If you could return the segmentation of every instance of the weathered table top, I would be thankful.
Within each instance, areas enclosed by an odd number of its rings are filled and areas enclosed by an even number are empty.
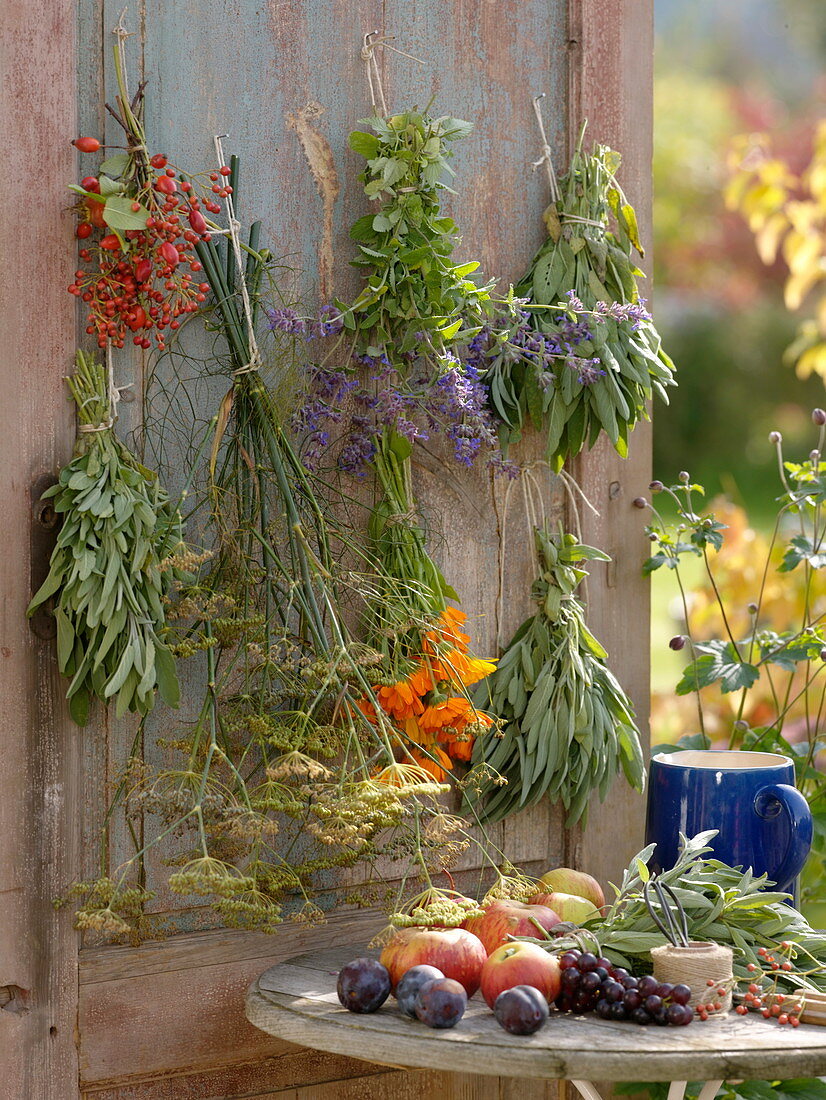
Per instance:
[[[433,1030],[399,1013],[392,996],[376,1014],[353,1014],[339,1005],[335,989],[337,972],[348,960],[375,952],[358,945],[303,955],[266,970],[250,988],[245,1007],[248,1020],[263,1031],[297,1044],[391,1066],[440,1069],[469,1073],[548,1079],[655,1080],[768,1079],[826,1075],[826,1026],[802,1025],[794,1029],[751,1015],[744,1017],[732,1013],[723,1020],[666,1028],[605,1021],[592,1016],[552,1015],[547,1025],[533,1036],[511,1036],[500,1027],[478,993],[469,1003],[465,1016],[452,1030]]]

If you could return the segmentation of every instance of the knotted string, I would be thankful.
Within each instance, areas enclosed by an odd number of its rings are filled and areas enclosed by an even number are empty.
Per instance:
[[[543,492],[532,470],[537,466],[548,466],[543,460],[521,468],[519,480],[522,488],[524,515],[528,531],[529,549],[533,574],[537,575],[539,571],[539,563],[534,534],[537,527],[544,527],[546,517]],[[497,605],[497,649],[501,652],[504,648],[502,605],[504,596],[504,588],[508,540],[508,516],[512,491],[517,481],[510,479],[506,488],[502,514],[499,559]]]
[[[547,139],[540,103],[541,99],[545,98],[546,93],[542,93],[533,99],[533,106],[542,142],[542,154],[540,158],[531,164],[534,171],[544,163],[548,177],[552,203],[558,201],[560,197],[558,183],[552,160],[552,152]]]
[[[600,518],[600,513],[590,500],[574,477],[562,468],[558,475],[562,481],[570,502],[578,542],[583,543],[581,520],[579,505],[576,494],[595,517]]]
[[[109,408],[109,415],[107,419],[97,424],[84,424],[78,425],[78,432],[83,433],[93,433],[106,431],[112,428],[117,418],[117,406],[121,399],[121,394],[132,387],[131,383],[118,388],[114,384],[114,376],[112,350],[111,343],[106,344],[107,393]]]
[[[367,79],[371,105],[375,112],[380,107],[380,112],[383,117],[387,117],[388,112],[381,75],[375,53],[375,47],[381,46],[424,66],[426,62],[390,44],[394,36],[384,35],[378,38],[379,31],[367,32],[363,37],[363,45],[360,53],[361,59],[365,62]]]
[[[230,193],[226,198],[228,228],[226,232],[230,239],[237,268],[237,274],[244,310],[250,354],[249,362],[232,373],[236,377],[243,374],[258,371],[263,364],[254,329],[252,308],[246,283],[244,260],[239,233],[241,226],[235,215],[233,197]],[[221,139],[229,135],[215,135],[214,142],[219,167],[225,166],[225,162]]]

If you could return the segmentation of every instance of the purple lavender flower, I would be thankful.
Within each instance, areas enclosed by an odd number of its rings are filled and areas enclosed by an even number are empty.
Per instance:
[[[565,359],[566,366],[575,371],[579,382],[583,385],[590,385],[606,375],[606,371],[600,368],[601,361],[597,358],[586,359],[572,355]]]
[[[626,305],[626,319],[632,322],[632,331],[636,331],[646,322],[651,322],[653,319],[651,314],[645,307],[646,303],[646,299],[639,299],[638,303]]]
[[[323,337],[340,334],[344,326],[343,318],[339,310],[331,304],[321,307],[318,318],[313,321],[310,337],[316,336]]]
[[[559,325],[559,329],[562,336],[565,340],[571,344],[577,344],[583,341],[593,339],[593,334],[586,321],[578,322],[571,321],[567,317],[560,320]]]
[[[295,310],[288,307],[278,308],[268,309],[267,313],[270,320],[269,328],[273,331],[282,331],[291,335],[307,335],[307,322],[299,316]]]
[[[323,455],[329,445],[329,433],[325,431],[319,431],[312,434],[306,442],[302,452],[302,459],[303,463],[308,470],[312,472],[317,470]]]
[[[377,448],[376,441],[379,430],[369,417],[358,414],[354,414],[351,419],[349,431],[339,454],[337,463],[339,468],[343,471],[360,478],[365,476],[367,466],[375,456]]]
[[[601,302],[597,302],[595,308],[595,319],[599,318],[597,323],[604,323],[604,318],[609,317],[619,323],[627,321],[631,323],[631,331],[637,331],[643,323],[652,321],[651,313],[645,308],[646,299],[641,299],[636,303],[628,303],[612,302],[608,304]]]

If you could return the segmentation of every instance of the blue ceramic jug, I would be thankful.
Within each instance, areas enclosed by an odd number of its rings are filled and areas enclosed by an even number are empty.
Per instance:
[[[680,832],[689,837],[716,828],[718,835],[710,841],[716,858],[735,867],[750,868],[755,875],[767,874],[778,890],[793,892],[793,882],[805,863],[811,846],[813,832],[812,817],[805,797],[794,787],[795,775],[792,759],[778,754],[744,751],[690,750],[654,755],[650,769],[645,843],[657,843],[651,862],[653,870],[672,868],[678,856]]]

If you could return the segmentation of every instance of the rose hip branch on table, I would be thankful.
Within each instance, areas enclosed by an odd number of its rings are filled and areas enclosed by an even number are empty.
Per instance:
[[[661,811],[673,788],[659,778],[649,785],[649,840],[616,887],[566,866],[529,876],[492,826],[542,801],[562,805],[565,829],[586,825],[588,810],[619,779],[643,797],[647,772],[632,704],[588,622],[587,563],[610,558],[580,538],[578,510],[590,505],[572,477],[571,461],[605,437],[624,458],[633,427],[676,381],[639,288],[641,247],[635,213],[622,191],[620,154],[580,139],[543,212],[548,237],[515,287],[454,256],[460,231],[441,206],[446,192],[463,188],[450,163],[455,143],[473,141],[472,123],[408,106],[393,114],[377,109],[351,132],[348,145],[361,159],[362,214],[349,231],[359,290],[312,302],[281,256],[289,252],[244,205],[244,166],[217,139],[196,170],[154,146],[143,119],[152,84],[129,89],[125,28],[115,31],[115,95],[106,106],[124,136],[113,151],[92,135],[74,138],[89,173],[75,185],[79,263],[69,290],[81,301],[94,351],[79,349],[68,385],[78,411],[77,448],[48,495],[63,523],[47,576],[29,611],[49,603],[57,623],[57,657],[73,719],[82,728],[99,707],[139,720],[133,750],[123,759],[106,814],[99,875],[65,886],[80,929],[113,940],[140,940],[165,931],[151,907],[145,867],[161,865],[170,894],[203,899],[225,927],[276,932],[284,921],[319,921],[336,905],[380,907],[388,928],[371,955],[348,961],[337,978],[341,1012],[384,1014],[404,1028],[460,1029],[469,997],[483,1000],[510,1035],[527,1036],[562,1018],[696,1029],[733,1010],[795,1028],[816,1014],[826,982],[826,941],[772,884],[792,890],[811,841],[811,817],[780,754],[687,752],[671,758],[692,825]],[[442,573],[437,517],[422,514],[415,458],[426,444],[442,447],[444,479],[501,478],[506,498],[522,500],[534,565],[530,615],[496,654],[478,655],[458,578]],[[137,451],[118,432],[117,354],[130,342],[150,354]],[[534,468],[520,468],[515,443],[528,432],[543,439],[544,463],[572,501],[567,525],[552,512]],[[722,805],[732,797],[719,776],[735,779],[749,827],[733,835]],[[114,868],[108,858],[108,830],[125,822],[133,847]],[[474,886],[452,872],[471,848],[483,869]],[[163,450],[173,426],[185,461],[172,472]],[[161,767],[142,748],[160,730]]]

